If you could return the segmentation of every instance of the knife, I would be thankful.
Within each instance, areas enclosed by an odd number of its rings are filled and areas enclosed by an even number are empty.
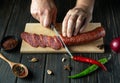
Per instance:
[[[51,28],[55,33],[58,38],[58,39],[62,44],[67,52],[72,59],[73,57],[73,55],[72,54],[62,39],[60,35],[56,29],[56,27],[52,24],[51,23]]]
[[[91,58],[89,58],[81,56],[73,56],[72,54],[62,39],[60,35],[56,29],[56,27],[52,24],[51,23],[51,28],[55,33],[58,38],[58,39],[62,44],[67,52],[71,59],[75,61],[88,63],[95,64],[102,68],[103,70],[107,71],[106,67],[104,65],[97,61]]]

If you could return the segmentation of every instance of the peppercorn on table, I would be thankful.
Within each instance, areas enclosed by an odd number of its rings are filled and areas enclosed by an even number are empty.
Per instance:
[[[14,76],[9,65],[4,61],[0,58],[0,83],[120,83],[120,75],[119,77],[120,71],[120,58],[119,54],[115,53],[112,52],[109,45],[113,38],[118,37],[120,36],[120,28],[119,30],[120,25],[119,20],[120,22],[120,4],[119,6],[120,1],[118,0],[96,0],[95,3],[92,22],[100,22],[103,27],[104,27],[106,31],[106,35],[103,40],[104,42],[104,48],[105,52],[103,53],[73,53],[73,55],[77,56],[82,56],[90,58],[97,60],[101,60],[100,61],[105,59],[105,61],[102,61],[106,68],[107,68],[107,72],[106,72],[94,65],[87,63],[77,62],[72,60],[68,57],[67,53],[20,53],[20,50],[22,41],[20,38],[20,34],[24,31],[26,23],[39,23],[31,16],[30,11],[30,7],[31,1],[29,0],[0,0],[0,41],[5,37],[10,35],[15,36],[18,38],[18,44],[16,48],[14,50],[8,51],[3,50],[1,46],[0,45],[1,51],[1,52],[5,57],[11,61],[24,64],[29,69],[29,73],[27,77],[23,79],[24,78],[19,78]],[[57,20],[58,23],[62,23],[62,21],[66,13],[70,8],[74,7],[76,0],[55,0],[56,5],[58,9]],[[75,77],[76,74],[81,74],[79,73],[83,72],[81,75],[85,75],[85,76],[81,77],[77,76],[79,78],[73,79],[69,77],[71,76]],[[105,63],[107,57],[108,59],[109,55],[112,55],[111,59]],[[86,75],[86,73],[92,72],[90,74]]]

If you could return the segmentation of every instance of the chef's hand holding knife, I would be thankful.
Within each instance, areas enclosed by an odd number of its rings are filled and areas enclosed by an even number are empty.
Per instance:
[[[92,17],[93,8],[94,4],[94,0],[77,0],[76,3],[75,7],[69,10],[63,20],[62,25],[62,35],[66,37],[66,36],[69,37],[74,36],[81,32],[86,28],[87,24],[91,21]],[[40,22],[43,26],[48,27],[52,24],[50,23],[54,23],[54,24],[56,23],[57,9],[55,5],[54,0],[32,0],[31,5],[31,13],[34,18]]]

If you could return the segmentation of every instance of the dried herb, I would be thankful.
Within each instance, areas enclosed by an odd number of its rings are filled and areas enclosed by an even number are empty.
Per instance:
[[[67,65],[64,65],[64,69],[70,71],[71,71],[71,67],[68,63]]]
[[[15,74],[18,76],[23,76],[25,73],[25,69],[21,66],[15,65],[13,68],[14,75]]]

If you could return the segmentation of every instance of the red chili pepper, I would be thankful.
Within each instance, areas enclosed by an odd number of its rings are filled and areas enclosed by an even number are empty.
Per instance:
[[[82,56],[73,56],[72,59],[79,62],[84,62],[93,64],[97,65],[103,69],[103,70],[107,71],[107,69],[104,65],[97,61],[93,59],[84,57]]]

